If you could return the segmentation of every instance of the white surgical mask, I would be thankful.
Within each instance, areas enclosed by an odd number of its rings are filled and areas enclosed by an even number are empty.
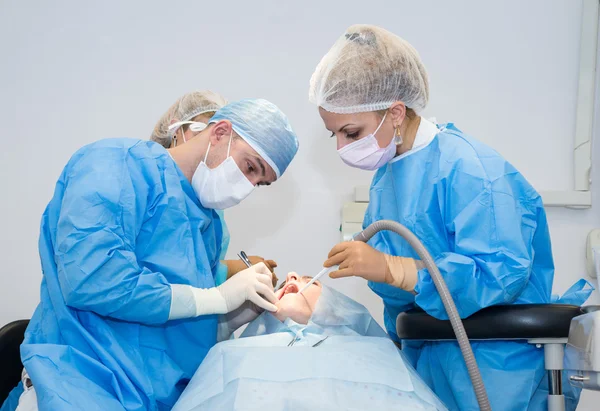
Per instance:
[[[381,127],[387,114],[387,111],[375,132],[363,138],[345,146],[338,150],[341,159],[349,166],[365,170],[375,170],[388,163],[396,154],[396,138],[392,138],[387,147],[380,148],[375,135]]]
[[[207,124],[201,122],[191,121],[181,121],[171,124],[168,128],[168,130],[171,131],[175,130],[175,133],[173,137],[176,142],[177,135],[175,134],[179,129],[181,132],[184,143],[186,143],[185,133],[182,126],[189,123],[189,128],[192,132],[197,133],[203,130],[207,127]]]
[[[223,162],[216,167],[212,169],[206,165],[206,161],[210,148],[210,142],[204,160],[198,166],[192,177],[192,186],[198,198],[204,207],[213,209],[222,210],[237,205],[251,193],[255,187],[247,178],[230,155],[230,150],[233,133],[231,133],[228,149],[227,157]]]

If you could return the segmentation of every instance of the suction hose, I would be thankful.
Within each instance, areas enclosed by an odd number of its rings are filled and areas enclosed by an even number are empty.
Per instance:
[[[480,372],[473,353],[469,340],[454,302],[450,293],[433,259],[427,250],[415,235],[404,226],[394,221],[382,220],[373,223],[354,237],[355,241],[367,242],[377,233],[381,231],[392,231],[403,237],[411,246],[416,252],[428,270],[444,305],[465,361],[468,371],[475,393],[481,411],[491,411],[490,405]]]

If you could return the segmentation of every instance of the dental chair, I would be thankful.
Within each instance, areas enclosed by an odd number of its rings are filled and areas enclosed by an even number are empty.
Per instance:
[[[10,323],[0,328],[0,408],[10,392],[21,380],[21,373],[23,369],[20,356],[20,346],[24,340],[24,336],[29,320],[19,320]]]
[[[600,306],[583,307],[557,304],[534,304],[530,305],[495,306],[486,308],[463,320],[464,327],[470,340],[523,340],[545,350],[545,367],[548,373],[549,384],[548,411],[564,411],[565,405],[562,387],[562,370],[567,370],[570,384],[585,389],[600,390]],[[427,341],[456,340],[455,334],[449,322],[436,319],[421,310],[416,309],[400,314],[397,318],[396,326],[398,335],[401,339]]]

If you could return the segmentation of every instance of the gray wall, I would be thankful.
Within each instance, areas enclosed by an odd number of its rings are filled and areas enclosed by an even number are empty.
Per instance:
[[[378,24],[408,39],[419,51],[430,74],[432,95],[425,116],[435,116],[439,122],[453,121],[464,131],[488,143],[514,163],[539,190],[572,189],[572,157],[582,0],[428,1],[256,1],[252,2],[134,1],[78,2],[80,1],[5,1],[0,4],[0,118],[2,126],[0,160],[0,325],[17,318],[30,317],[39,299],[40,268],[37,250],[38,223],[62,168],[76,148],[101,138],[120,136],[147,138],[156,120],[179,95],[194,89],[210,88],[230,98],[263,97],[275,102],[289,117],[300,138],[302,149],[284,177],[272,187],[259,189],[246,201],[226,214],[232,232],[231,257],[240,250],[278,260],[281,276],[292,269],[304,274],[316,274],[331,246],[338,242],[341,206],[352,198],[354,185],[368,185],[372,175],[343,166],[314,106],[307,102],[308,81],[316,64],[346,27],[355,23]],[[585,273],[585,238],[589,230],[600,226],[598,207],[585,211],[554,209],[548,210],[556,263],[555,293],[561,293]],[[380,322],[382,305],[361,279],[336,281],[336,286],[366,305]],[[600,400],[600,393],[585,393],[580,409],[594,409],[591,404]],[[600,190],[595,191],[594,202],[600,205]],[[600,173],[595,169],[593,178],[600,182]],[[596,292],[591,302],[600,301]],[[595,158],[600,155],[596,143]]]

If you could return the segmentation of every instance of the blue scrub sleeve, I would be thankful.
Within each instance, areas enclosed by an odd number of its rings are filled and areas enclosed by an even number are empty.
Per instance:
[[[533,256],[532,242],[537,226],[536,218],[537,202],[541,205],[538,194],[529,188],[524,188],[528,192],[515,192],[515,188],[507,180],[511,176],[503,176],[492,181],[485,176],[478,176],[476,172],[457,170],[438,185],[438,195],[448,239],[453,246],[453,252],[445,252],[436,256],[435,261],[457,306],[460,316],[464,318],[485,307],[511,303],[517,298],[527,285],[531,271]],[[448,319],[447,314],[427,268],[418,272],[415,303],[437,319]]]
[[[8,396],[0,408],[0,411],[14,411],[17,409],[20,397],[23,394],[24,390],[22,382],[19,382],[17,386],[11,390]]]
[[[217,266],[217,268],[215,278],[215,285],[218,286],[224,283],[227,279],[228,269],[227,265],[220,261]]]
[[[152,198],[155,182],[145,175],[141,165],[134,162],[125,151],[114,151],[98,149],[92,151],[73,165],[66,177],[63,201],[58,221],[55,244],[55,255],[60,285],[65,302],[68,306],[121,320],[145,324],[160,324],[167,321],[171,304],[171,288],[163,274],[139,267],[135,253],[136,238]]]
[[[221,251],[219,256],[219,260],[225,260],[229,245],[230,241],[230,233],[226,222],[224,216],[224,210],[215,210],[216,214],[218,215],[221,226],[222,234],[221,247]]]

